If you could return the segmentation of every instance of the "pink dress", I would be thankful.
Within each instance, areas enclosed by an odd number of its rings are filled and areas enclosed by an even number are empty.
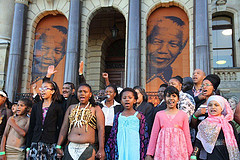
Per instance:
[[[147,155],[151,155],[154,156],[154,160],[189,160],[189,156],[190,156],[193,150],[191,142],[189,127],[188,118],[187,114],[180,110],[179,110],[177,114],[175,115],[167,115],[165,111],[161,111],[157,113],[154,122],[152,130],[149,144],[147,152]]]

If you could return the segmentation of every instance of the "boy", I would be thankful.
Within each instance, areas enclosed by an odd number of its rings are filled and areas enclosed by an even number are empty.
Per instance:
[[[17,111],[15,116],[11,116],[8,120],[7,123],[2,139],[1,146],[0,159],[6,159],[10,160],[13,159],[15,160],[24,159],[25,151],[24,153],[25,137],[28,130],[30,118],[27,116],[28,110],[32,106],[32,102],[28,99],[24,98],[18,101],[17,107]]]

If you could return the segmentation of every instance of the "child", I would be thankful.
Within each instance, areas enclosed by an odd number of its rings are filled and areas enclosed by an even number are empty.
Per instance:
[[[154,158],[156,160],[166,160],[164,159],[173,160],[187,160],[192,152],[192,147],[189,128],[188,118],[187,114],[182,111],[177,109],[177,105],[179,100],[179,92],[174,86],[168,86],[164,92],[164,98],[167,105],[167,109],[157,112],[154,122],[148,147],[146,160],[150,160]]]
[[[237,143],[232,125],[229,122],[233,120],[233,112],[231,109],[229,104],[226,99],[222,97],[217,95],[212,95],[214,96],[209,97],[207,102],[208,110],[208,117],[199,124],[198,129],[197,137],[195,144],[194,151],[192,154],[191,159],[196,159],[198,155],[201,148],[205,149],[207,153],[207,159],[210,160],[214,159],[223,160],[238,160],[240,159],[240,155],[238,145]]]
[[[121,102],[124,107],[124,110],[116,115],[109,139],[108,140],[106,148],[107,159],[112,160],[116,159],[123,160],[134,160],[132,159],[138,160],[142,160],[145,158],[147,143],[148,145],[148,135],[146,129],[145,123],[145,119],[144,115],[134,110],[133,107],[137,100],[137,93],[131,88],[124,88],[120,94],[120,96]]]
[[[39,88],[43,100],[33,105],[32,112],[31,112],[29,129],[27,137],[27,144],[26,142],[27,150],[27,155],[30,160],[35,159],[33,160],[41,159],[45,160],[50,159],[52,160],[57,159],[56,149],[56,145],[58,137],[62,123],[63,117],[63,108],[61,102],[61,96],[58,87],[56,83],[52,81],[42,83],[42,88]]]
[[[2,138],[1,145],[1,150],[0,154],[2,159],[6,159],[10,160],[11,159],[15,160],[24,159],[25,157],[24,144],[25,146],[25,136],[28,130],[30,118],[27,116],[28,110],[31,106],[32,104],[31,100],[24,98],[19,100],[17,104],[16,115],[12,116],[8,119],[6,127]],[[6,155],[5,153],[6,150]]]
[[[15,116],[17,111],[17,103],[14,103],[11,108],[11,110],[13,114],[13,116]]]

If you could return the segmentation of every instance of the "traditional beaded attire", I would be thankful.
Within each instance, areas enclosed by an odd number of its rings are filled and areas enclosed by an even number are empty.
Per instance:
[[[70,125],[68,133],[69,131],[70,133],[72,126],[75,127],[81,128],[84,125],[86,125],[86,133],[88,130],[88,125],[94,129],[96,129],[96,116],[94,115],[92,115],[92,113],[90,109],[92,107],[91,103],[89,106],[89,102],[86,106],[87,107],[81,108],[80,106],[80,102],[73,110],[72,108],[71,114],[69,116]]]
[[[93,106],[89,103],[83,108],[80,107],[80,103],[74,108],[73,108],[69,116],[69,120],[70,124],[68,133],[69,132],[70,134],[72,127],[82,128],[80,127],[86,126],[85,130],[87,133],[88,129],[88,125],[94,129],[96,129],[97,124],[96,120],[96,116],[92,114],[91,107]],[[94,149],[96,150],[96,149],[93,145],[88,143],[82,144],[72,142],[71,141],[65,149],[64,159],[68,160],[72,160],[72,159],[76,160],[81,159],[87,159],[91,157]]]

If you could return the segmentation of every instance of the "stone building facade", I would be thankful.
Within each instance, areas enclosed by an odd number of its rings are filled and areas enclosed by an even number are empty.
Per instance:
[[[77,80],[78,65],[80,61],[84,61],[84,74],[88,83],[96,90],[103,89],[105,83],[100,73],[107,71],[111,80],[118,85],[125,87],[139,85],[146,87],[147,82],[148,46],[148,21],[150,16],[156,11],[162,8],[167,8],[176,7],[182,10],[187,15],[188,21],[188,46],[185,50],[188,54],[188,67],[182,74],[182,76],[191,76],[194,69],[199,68],[203,70],[207,73],[214,73],[219,75],[222,81],[220,86],[220,90],[224,96],[228,96],[235,95],[240,96],[240,27],[240,1],[236,0],[168,0],[10,0],[0,2],[0,76],[0,88],[4,88],[9,94],[12,100],[16,93],[27,93],[31,92],[32,77],[34,56],[36,48],[36,34],[40,23],[49,16],[57,16],[61,15],[67,19],[68,23],[67,45],[63,65],[58,72],[62,72],[62,82],[70,81],[76,84]],[[221,29],[229,29],[232,31],[231,38],[231,46],[221,46],[219,40],[216,40],[216,36]],[[230,58],[232,62],[227,66],[215,65],[221,58],[221,53],[224,53],[225,57]],[[222,18],[224,22],[230,22],[221,26]],[[226,49],[232,52],[225,55]],[[113,35],[112,31],[117,31],[117,35]],[[186,62],[184,61],[178,63],[181,64]]]

